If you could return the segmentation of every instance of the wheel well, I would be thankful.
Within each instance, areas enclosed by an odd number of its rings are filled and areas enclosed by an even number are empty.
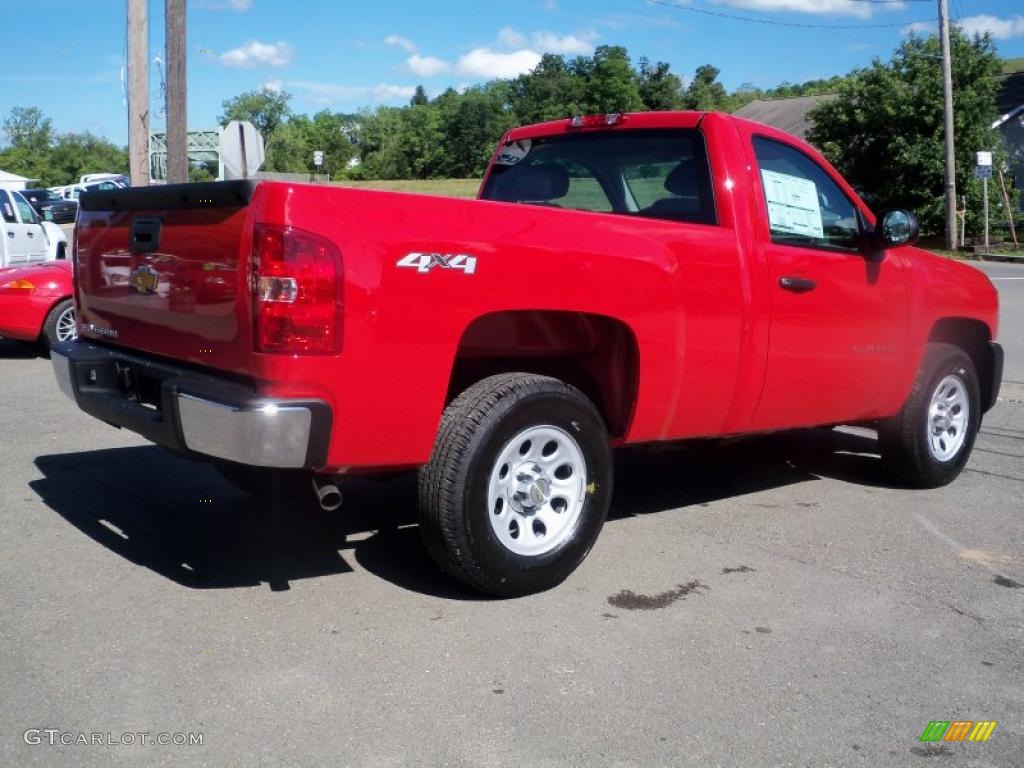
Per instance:
[[[970,356],[978,374],[982,393],[990,391],[993,368],[990,345],[991,337],[990,329],[985,323],[971,318],[945,318],[940,320],[933,326],[928,339],[929,343],[935,342],[952,344],[961,348]]]
[[[461,338],[451,376],[446,404],[475,382],[492,375],[510,372],[524,372],[552,376],[575,386],[591,399],[602,415],[612,437],[621,437],[626,433],[634,408],[638,382],[638,356],[635,336],[625,323],[605,316],[575,312],[528,310],[499,312],[482,316],[471,323]]]

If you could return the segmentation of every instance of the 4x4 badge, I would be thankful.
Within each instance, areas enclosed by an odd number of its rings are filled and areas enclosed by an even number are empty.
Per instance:
[[[397,262],[396,267],[413,268],[420,273],[427,273],[436,268],[456,270],[461,270],[468,275],[474,274],[476,270],[477,258],[472,256],[461,254],[454,255],[433,253],[417,253],[408,254]]]

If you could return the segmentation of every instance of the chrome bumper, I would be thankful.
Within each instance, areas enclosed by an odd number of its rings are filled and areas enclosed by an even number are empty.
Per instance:
[[[126,428],[176,452],[226,460],[252,466],[285,468],[315,468],[325,465],[331,418],[329,406],[318,400],[280,400],[261,397],[249,385],[143,358],[85,342],[74,342],[54,346],[51,356],[57,384],[82,410],[114,426]]]
[[[304,467],[311,433],[312,414],[308,408],[290,406],[285,402],[268,402],[253,410],[246,410],[208,401],[191,395],[179,394],[177,400],[182,434],[187,450],[243,464],[266,467],[299,468]]]

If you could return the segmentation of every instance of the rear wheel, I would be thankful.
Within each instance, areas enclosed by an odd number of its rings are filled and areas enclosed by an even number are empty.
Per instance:
[[[66,299],[55,305],[51,310],[44,323],[42,336],[47,345],[51,346],[59,342],[74,341],[77,337],[77,331],[74,304],[71,299]]]
[[[880,425],[879,438],[883,462],[895,478],[914,487],[933,488],[949,484],[961,473],[969,458],[981,422],[980,389],[976,370],[970,357],[961,348],[948,344],[929,344],[908,400],[898,414]]]
[[[430,461],[419,473],[420,528],[427,546],[437,563],[454,577],[485,593],[507,598],[546,590],[564,581],[589,553],[604,523],[611,497],[611,456],[605,424],[593,404],[578,390],[556,379],[517,372],[491,377],[471,386],[446,409]]]

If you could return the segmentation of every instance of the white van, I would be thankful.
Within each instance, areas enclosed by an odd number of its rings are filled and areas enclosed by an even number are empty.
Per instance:
[[[0,258],[0,268],[29,263],[54,260],[66,257],[67,247],[67,239],[60,227],[50,221],[40,220],[34,209],[22,195],[15,191],[0,189]]]

